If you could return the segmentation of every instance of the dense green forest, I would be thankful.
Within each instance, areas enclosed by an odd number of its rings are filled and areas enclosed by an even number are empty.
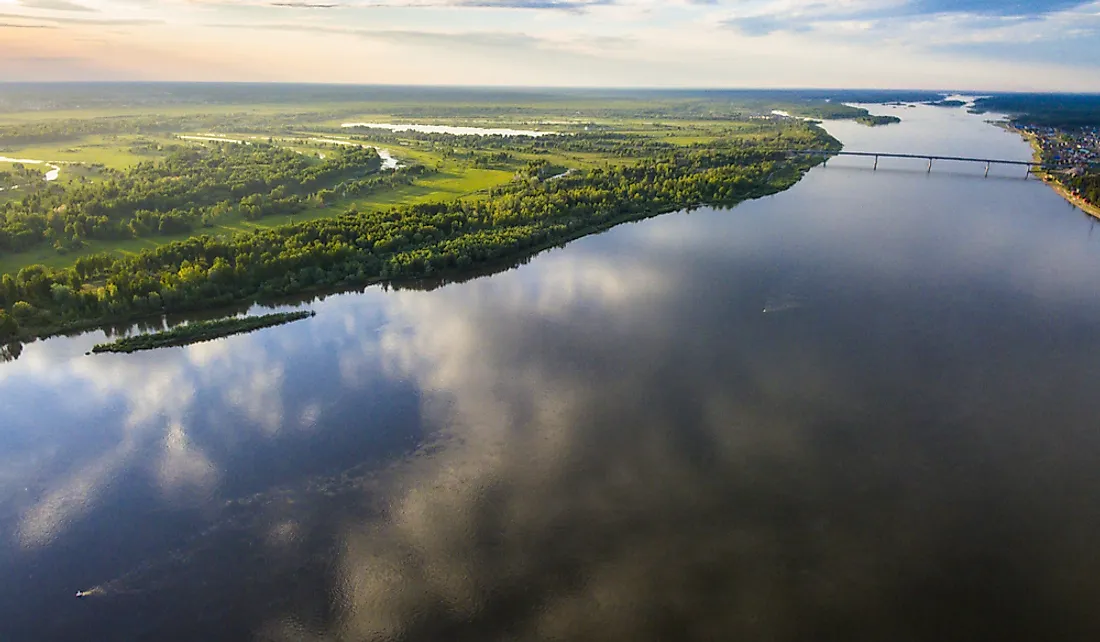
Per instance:
[[[354,212],[222,239],[202,235],[122,258],[100,255],[79,258],[72,268],[56,270],[32,265],[0,280],[0,340],[41,336],[58,331],[163,313],[196,310],[230,303],[315,290],[356,287],[381,280],[414,278],[470,269],[473,265],[515,260],[552,245],[622,222],[701,204],[730,204],[790,187],[817,160],[790,157],[783,150],[795,145],[805,148],[837,147],[837,143],[818,130],[800,124],[788,126],[793,135],[759,143],[743,140],[664,151],[632,164],[581,170],[555,180],[539,180],[537,163],[525,178],[494,189],[488,198],[406,206],[370,213]],[[242,149],[241,153],[275,154],[275,150]]]
[[[881,126],[900,123],[902,121],[899,117],[888,115],[867,115],[855,118],[856,122],[870,126]]]
[[[1091,173],[1078,176],[1072,176],[1062,179],[1063,184],[1067,186],[1072,192],[1078,195],[1090,204],[1100,207],[1100,173]]]
[[[1096,127],[1100,122],[1100,94],[1002,94],[977,99],[972,110],[976,113],[984,113],[991,112],[1011,115],[1013,122],[1040,127],[1051,127],[1069,129],[1085,127]]]
[[[370,182],[369,175],[378,171],[382,162],[374,148],[352,147],[337,151],[323,161],[263,143],[244,145],[221,143],[205,146],[177,146],[164,160],[143,162],[125,171],[113,171],[105,181],[67,187],[53,186],[28,193],[21,199],[0,204],[0,252],[21,252],[46,242],[61,251],[78,248],[88,239],[135,238],[188,232],[235,213],[252,220],[273,214],[295,213],[309,205],[322,205],[336,197],[338,191],[366,189]]]

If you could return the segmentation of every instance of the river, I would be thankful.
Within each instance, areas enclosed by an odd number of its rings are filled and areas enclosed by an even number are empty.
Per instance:
[[[39,165],[44,164],[51,169],[45,173],[43,177],[46,182],[56,181],[59,177],[61,169],[60,166],[46,161],[27,159],[19,159],[0,156],[0,163],[13,163]],[[13,186],[7,189],[18,189],[19,186]],[[2,188],[0,191],[4,191]]]
[[[313,320],[193,346],[128,355],[84,355],[103,332],[33,343],[0,374],[0,640],[773,640],[1093,640],[1099,635],[1100,513],[1100,331],[1100,236],[1093,221],[1020,169],[944,164],[915,161],[837,157],[786,192],[725,210],[704,208],[634,223],[551,250],[510,271],[429,290],[371,288],[314,302]],[[893,126],[827,125],[851,150],[919,152],[1027,159],[1027,143],[958,109],[875,107],[906,119]]]

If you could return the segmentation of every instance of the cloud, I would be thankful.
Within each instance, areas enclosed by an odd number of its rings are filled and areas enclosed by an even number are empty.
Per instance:
[[[96,10],[89,7],[64,0],[20,0],[19,4],[24,7],[35,9],[41,9],[54,11],[94,12]]]
[[[807,40],[800,44],[810,47],[830,42],[847,47],[857,46],[881,52],[884,47],[903,47],[912,52],[947,53],[997,64],[1009,60],[1043,61],[1058,64],[1100,56],[1096,46],[1100,41],[1100,3],[1071,0],[1056,2],[991,2],[980,0],[957,2],[917,0],[913,1],[861,0],[828,4],[801,0],[745,0],[717,18],[719,27],[736,30],[744,36],[758,38],[779,34],[804,34]],[[1022,43],[1043,46],[1024,51],[1018,46]]]
[[[337,2],[322,2],[318,3],[291,0],[274,2],[270,0],[243,0],[236,2],[225,0],[188,0],[193,4],[203,4],[223,6],[261,6],[299,9],[303,8],[336,9],[443,9],[450,8],[520,10],[544,10],[580,13],[591,7],[614,5],[619,3],[614,0],[345,0]]]
[[[364,29],[313,24],[271,23],[267,24],[216,24],[204,25],[211,28],[226,29],[261,30],[340,35],[388,41],[399,44],[417,44],[431,46],[460,46],[529,48],[541,44],[543,40],[520,33],[496,32],[441,32],[405,30]]]
[[[10,13],[0,13],[0,19],[30,19],[57,24],[92,25],[115,26],[132,26],[162,24],[165,20],[157,19],[117,18],[105,18],[97,19],[66,16],[32,16]]]
[[[32,48],[35,31],[18,25],[68,25],[112,43],[111,52],[74,39],[66,40],[67,54],[87,56],[87,66],[129,78],[177,80],[300,80],[361,83],[582,85],[587,86],[835,86],[847,84],[936,88],[946,85],[1012,89],[1096,89],[1096,75],[1090,73],[1100,59],[1100,2],[990,2],[986,0],[662,0],[167,0],[155,3],[141,0],[29,0],[40,7],[36,12],[8,0],[8,13],[0,15],[7,40]],[[313,39],[309,49],[294,55],[272,43],[272,32],[344,36]],[[350,52],[330,50],[338,44],[372,65],[332,66],[325,61]],[[100,13],[50,12],[41,8],[62,2],[90,6]],[[402,46],[402,59],[376,64],[389,44]],[[170,23],[179,30],[110,29]],[[80,79],[86,75],[74,67],[68,75],[61,68],[51,77]],[[229,39],[213,29],[240,29]],[[17,68],[4,77],[26,77]],[[1040,66],[1059,73],[1036,72]]]
[[[1080,0],[927,0],[918,0],[912,4],[912,14],[965,13],[999,16],[1039,16],[1079,7],[1088,3]]]

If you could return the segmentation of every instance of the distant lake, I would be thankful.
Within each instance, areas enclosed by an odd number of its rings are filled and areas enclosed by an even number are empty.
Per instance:
[[[343,128],[368,128],[383,129],[393,131],[414,131],[424,133],[437,133],[458,135],[499,136],[521,136],[538,137],[555,134],[555,132],[546,132],[527,130],[521,130],[505,128],[488,128],[463,126],[413,124],[368,123],[342,123]]]
[[[33,343],[0,373],[0,640],[314,641],[327,640],[490,640],[1051,641],[1098,639],[1100,580],[1100,331],[1100,233],[1095,222],[1018,168],[937,162],[929,175],[921,160],[836,157],[787,192],[727,209],[702,208],[628,224],[541,254],[513,270],[441,287],[368,290],[315,300],[312,320],[193,346],[127,355],[84,355],[103,331]],[[848,122],[826,124],[851,150],[932,153],[1027,160],[1028,144],[959,108],[870,106],[873,113],[900,115],[902,124],[871,128]]]

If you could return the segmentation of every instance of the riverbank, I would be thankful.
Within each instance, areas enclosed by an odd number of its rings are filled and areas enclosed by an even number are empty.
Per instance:
[[[515,186],[510,189],[512,200],[500,207],[515,220],[483,228],[486,222],[500,218],[462,202],[407,207],[385,219],[372,216],[344,216],[285,227],[231,241],[205,237],[204,251],[218,246],[232,261],[239,241],[252,252],[263,250],[271,255],[265,264],[242,263],[248,271],[235,269],[229,281],[222,274],[216,285],[198,255],[185,253],[195,248],[181,243],[171,247],[186,254],[174,258],[198,266],[197,277],[186,283],[178,279],[179,263],[160,265],[151,273],[148,267],[129,267],[136,259],[120,259],[100,270],[121,295],[111,300],[112,292],[99,285],[100,309],[111,314],[89,315],[74,306],[39,298],[21,308],[19,325],[12,335],[22,342],[109,324],[122,324],[165,312],[194,312],[218,305],[237,304],[317,291],[350,290],[381,282],[412,281],[427,277],[458,277],[487,265],[523,260],[548,248],[624,223],[708,203],[724,207],[782,191],[796,184],[817,161],[788,162],[762,177],[752,165],[718,164],[703,172],[700,166],[660,180],[641,181],[646,165],[604,170],[584,179],[569,178],[554,182],[553,193],[570,201],[550,213],[533,206],[543,198],[543,188]],[[327,239],[305,258],[287,245],[288,240],[311,237]],[[154,279],[168,279],[173,286],[147,294],[134,291],[134,278]],[[73,275],[63,271],[47,273],[50,280],[70,282]],[[370,247],[348,246],[345,238],[369,239]],[[719,159],[703,155],[694,160],[704,166]],[[619,188],[624,183],[647,192],[627,193]],[[741,189],[728,188],[741,179]]]
[[[1095,205],[1072,193],[1059,179],[1056,175],[1045,171],[1035,171],[1032,173],[1038,177],[1066,200],[1092,217],[1100,219],[1100,206]],[[1042,149],[1038,138],[1035,134],[1017,129],[1010,124],[1003,125],[1006,130],[1017,134],[1024,138],[1031,146],[1033,150],[1033,160],[1042,161]]]

